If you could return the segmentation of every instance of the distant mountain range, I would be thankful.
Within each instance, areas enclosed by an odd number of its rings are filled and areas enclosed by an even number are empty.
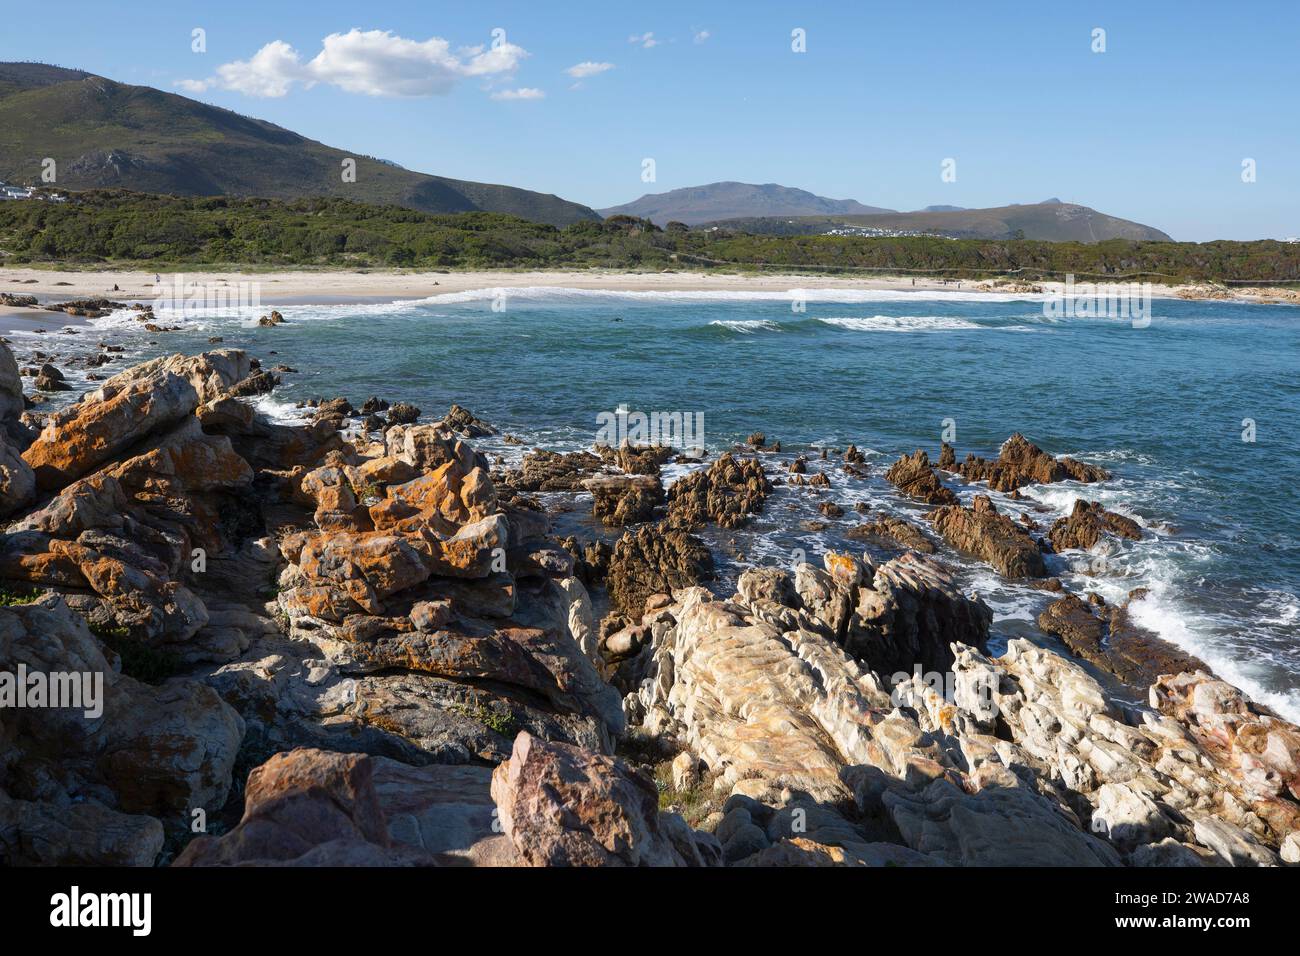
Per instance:
[[[978,209],[962,209],[840,216],[740,218],[707,224],[751,233],[775,235],[809,235],[858,230],[868,233],[909,234],[920,233],[967,239],[1007,240],[1018,238],[1043,241],[1092,243],[1113,239],[1149,241],[1173,241],[1166,233],[1149,226],[1107,215],[1085,206],[1050,200],[1042,203]]]
[[[783,235],[811,235],[836,230],[875,230],[904,233],[926,233],[962,238],[995,239],[1022,238],[1049,241],[1095,242],[1110,239],[1170,241],[1168,234],[1149,226],[1104,214],[1088,207],[1052,199],[1041,203],[977,209],[938,204],[912,213],[867,206],[854,200],[827,199],[803,190],[772,184],[757,185],[723,182],[644,196],[634,202],[600,210],[602,215],[626,214],[649,219],[662,227],[672,220],[691,226],[719,226],[753,233]]]
[[[590,208],[554,196],[516,188],[446,178],[410,171],[390,162],[332,148],[275,125],[149,87],[127,85],[82,71],[30,63],[0,63],[0,181],[37,182],[45,156],[57,159],[58,186],[74,190],[111,186],[155,194],[253,196],[283,199],[328,195],[437,213],[484,211],[506,213],[559,226],[600,217]],[[346,157],[356,159],[356,182],[343,183],[341,164]]]
[[[868,206],[851,199],[839,200],[822,197],[804,190],[773,184],[758,185],[727,181],[651,194],[626,204],[599,210],[602,216],[625,215],[648,219],[661,227],[674,220],[689,225],[739,218],[858,215],[894,212],[885,208]]]

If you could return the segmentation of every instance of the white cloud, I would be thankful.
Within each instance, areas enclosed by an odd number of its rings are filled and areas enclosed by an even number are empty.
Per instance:
[[[436,36],[421,42],[378,30],[363,31],[354,28],[346,34],[336,33],[324,38],[321,51],[308,63],[287,43],[277,40],[265,45],[247,61],[236,61],[218,66],[215,76],[204,80],[181,80],[177,85],[193,93],[216,87],[259,97],[284,97],[296,84],[308,88],[320,82],[346,91],[371,96],[416,97],[447,94],[463,78],[511,75],[529,53],[519,46],[505,42],[486,48],[479,46],[452,50],[449,42]]]
[[[631,44],[639,45],[644,48],[648,49],[659,45],[661,41],[655,39],[654,32],[647,32],[640,35],[630,35],[627,41]]]
[[[491,98],[495,100],[536,100],[544,98],[546,94],[543,90],[535,88],[519,88],[502,90],[491,94]]]
[[[264,45],[249,61],[236,61],[217,67],[217,77],[206,82],[211,85],[257,97],[281,97],[287,94],[295,82],[310,82],[298,53],[287,43],[278,40]]]
[[[568,68],[564,72],[576,79],[581,79],[600,74],[614,68],[614,64],[605,62],[584,61]]]
[[[693,41],[697,44],[701,44],[707,41],[712,36],[709,30],[700,30],[694,34]]]

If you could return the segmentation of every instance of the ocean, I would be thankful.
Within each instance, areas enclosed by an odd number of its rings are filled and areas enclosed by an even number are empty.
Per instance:
[[[796,454],[855,444],[866,455],[872,475],[855,480],[834,469],[830,495],[847,513],[823,529],[810,490],[783,486],[748,528],[708,536],[726,570],[861,546],[842,537],[859,519],[851,506],[918,518],[927,508],[901,498],[882,476],[896,456],[923,447],[935,460],[946,428],[960,460],[969,452],[989,457],[1017,430],[1051,454],[1067,454],[1112,470],[1113,480],[1090,487],[1069,482],[1025,488],[1026,502],[992,494],[1000,510],[1029,514],[1044,527],[1082,496],[1136,519],[1146,531],[1141,542],[1113,542],[1090,554],[1071,552],[1049,558],[1050,569],[1073,591],[1096,591],[1113,603],[1140,586],[1151,593],[1134,607],[1137,622],[1206,661],[1222,676],[1293,721],[1300,720],[1300,497],[1295,493],[1300,450],[1300,311],[1296,307],[1155,299],[1149,324],[1111,318],[1047,317],[1042,296],[953,292],[613,293],[536,288],[451,294],[385,305],[280,305],[286,326],[257,328],[257,311],[235,315],[157,315],[163,325],[180,318],[184,331],[151,335],[129,314],[96,321],[78,338],[41,337],[64,353],[103,340],[125,345],[134,357],[211,348],[208,337],[298,370],[261,406],[288,421],[305,398],[343,395],[358,405],[369,395],[414,403],[435,420],[455,401],[526,445],[487,439],[476,444],[495,456],[516,458],[531,445],[564,451],[592,446],[603,414],[625,405],[630,411],[703,414],[704,445],[716,454],[758,430],[782,446],[777,472]],[[960,578],[995,608],[995,644],[1020,635],[1042,640],[1033,619],[1052,597],[1000,579],[990,568],[966,560]],[[988,489],[948,478],[964,503]],[[598,534],[583,508],[564,520]]]

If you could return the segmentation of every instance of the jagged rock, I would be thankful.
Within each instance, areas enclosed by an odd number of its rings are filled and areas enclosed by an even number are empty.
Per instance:
[[[638,475],[604,476],[584,480],[581,485],[593,495],[593,515],[598,518],[608,527],[622,527],[651,520],[656,508],[664,502],[664,491],[658,476]]]
[[[1205,817],[1195,819],[1193,830],[1197,842],[1211,850],[1223,863],[1233,866],[1277,866],[1277,856],[1246,831],[1224,820]]]
[[[501,479],[502,483],[517,492],[552,492],[581,490],[582,482],[600,471],[603,463],[599,456],[586,452],[577,452],[562,454],[538,449],[525,454],[519,469],[508,472]]]
[[[928,672],[946,672],[952,669],[953,655],[950,646],[955,642],[982,650],[986,645],[993,616],[990,608],[980,600],[971,600],[962,594],[951,574],[937,562],[909,552],[876,568],[871,581],[859,588],[844,645],[846,650],[881,675],[912,672],[917,666]]]
[[[53,413],[37,439],[22,455],[34,471],[38,487],[44,490],[57,490],[104,463],[150,433],[172,426],[194,411],[198,404],[198,395],[189,381],[171,372],[161,372],[157,377],[133,380],[116,387],[111,380],[77,404]]]
[[[497,432],[491,426],[477,418],[467,409],[457,404],[453,404],[442,422],[443,426],[449,430],[464,437],[471,438],[493,435]]]
[[[1014,433],[1001,447],[999,457],[991,461],[969,454],[957,471],[969,481],[987,481],[991,490],[1010,492],[1027,485],[1072,480],[1088,483],[1105,480],[1111,477],[1105,469],[1083,463],[1069,457],[1055,458],[1025,439],[1020,433]]]
[[[1048,532],[1048,537],[1057,552],[1069,549],[1090,550],[1105,533],[1132,540],[1140,540],[1142,535],[1141,526],[1130,518],[1107,510],[1098,502],[1090,502],[1080,499],[1075,502],[1071,515],[1057,520]]]
[[[1150,689],[1151,706],[1184,722],[1198,742],[1218,759],[1252,798],[1260,802],[1287,797],[1300,800],[1300,729],[1253,706],[1239,690],[1204,671],[1160,677]],[[1278,827],[1284,834],[1293,827]]]
[[[108,379],[97,391],[87,394],[80,402],[51,414],[37,439],[22,455],[34,471],[39,489],[56,490],[105,463],[146,436],[180,422],[202,403],[217,397],[247,371],[249,360],[244,353],[227,349],[190,358],[177,355],[148,362]]]
[[[976,497],[970,509],[954,504],[939,508],[929,513],[927,518],[947,542],[959,550],[978,557],[1009,578],[1044,578],[1047,572],[1041,551],[1030,535],[1008,517],[999,513],[986,495]]]
[[[716,845],[708,835],[694,833],[680,819],[658,812],[658,793],[653,781],[612,758],[556,743],[547,743],[522,732],[516,739],[510,760],[500,765],[492,776],[491,790],[503,828],[522,860],[531,866],[705,866],[715,859]]]
[[[700,540],[684,531],[667,529],[661,526],[643,526],[633,531],[626,532],[615,546],[607,574],[607,583],[611,607],[631,616],[639,616],[646,598],[653,594],[690,586],[713,577],[712,555]]]
[[[904,455],[891,465],[886,474],[886,479],[896,486],[905,494],[914,499],[933,505],[956,505],[958,501],[957,496],[941,482],[930,463],[926,453],[919,449],[911,456]]]
[[[63,373],[50,363],[45,363],[39,368],[34,384],[37,390],[46,392],[57,391],[71,391],[72,387],[66,382]]]
[[[635,475],[658,476],[663,463],[673,458],[676,452],[669,446],[633,446],[625,444],[615,449],[608,446],[598,446],[597,451],[604,462],[613,465],[628,474]]]
[[[394,404],[389,408],[387,417],[389,425],[411,425],[417,421],[421,413],[420,409],[408,403],[399,402]]]
[[[693,530],[711,522],[725,528],[735,528],[745,523],[751,515],[762,511],[763,503],[773,488],[760,463],[753,458],[737,459],[729,453],[719,457],[708,469],[694,472],[679,479],[670,487],[668,495],[668,522],[675,527]]]
[[[845,537],[852,540],[865,542],[886,550],[898,550],[911,551],[923,554],[933,554],[937,550],[935,545],[918,526],[911,522],[897,518],[886,516],[871,522],[865,522],[856,526],[845,533]]]

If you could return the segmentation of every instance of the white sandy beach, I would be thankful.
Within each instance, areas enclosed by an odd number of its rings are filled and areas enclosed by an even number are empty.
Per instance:
[[[237,288],[240,283],[257,283],[258,300],[265,305],[352,302],[383,302],[479,289],[531,287],[573,288],[582,290],[691,292],[706,291],[785,292],[798,289],[992,292],[1020,291],[1001,280],[942,280],[905,277],[853,277],[807,274],[737,274],[686,272],[631,272],[611,270],[421,272],[409,270],[299,270],[277,271],[215,271],[171,272],[160,274],[166,288],[189,281]],[[43,302],[88,298],[108,298],[127,302],[152,301],[156,296],[154,272],[111,270],[60,270],[9,268],[0,270],[0,293],[37,296]],[[1151,289],[1155,296],[1297,302],[1300,296],[1295,290],[1237,289],[1230,292],[1211,286],[1155,286]],[[3,330],[43,327],[53,329],[82,323],[74,317],[0,305]],[[1059,292],[1064,284],[1044,281],[1032,283],[1046,292]]]
[[[889,277],[872,278],[784,274],[745,275],[685,272],[636,273],[610,270],[417,272],[408,270],[219,272],[207,270],[188,273],[162,273],[163,284],[169,286],[178,276],[184,280],[234,285],[244,282],[260,283],[262,301],[272,304],[285,301],[389,300],[496,287],[550,286],[594,290],[643,291],[783,291],[800,288],[919,290],[958,289],[958,282]],[[130,301],[154,298],[154,273],[135,271],[73,271],[11,268],[0,270],[0,292],[69,298],[106,297]],[[981,283],[962,279],[961,290],[975,290]]]

